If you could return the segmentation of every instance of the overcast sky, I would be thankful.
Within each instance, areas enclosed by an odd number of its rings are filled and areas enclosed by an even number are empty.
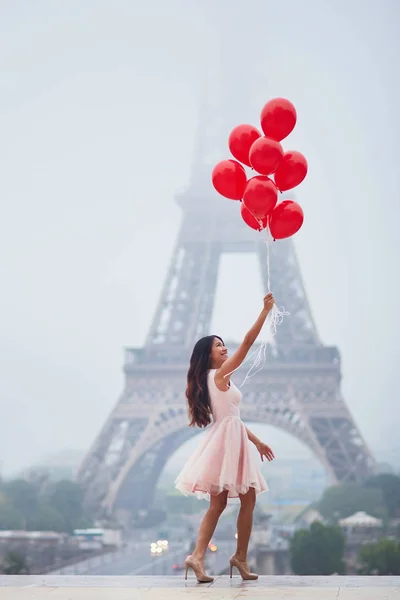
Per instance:
[[[287,96],[298,108],[298,125],[284,145],[304,152],[311,170],[296,194],[307,216],[295,242],[313,314],[323,342],[338,345],[342,354],[344,396],[361,430],[378,459],[393,459],[400,454],[399,423],[400,370],[398,364],[400,290],[398,280],[400,208],[399,121],[400,92],[398,74],[400,8],[397,0],[311,0],[299,1],[223,0],[58,0],[0,0],[0,369],[0,471],[9,474],[48,455],[66,449],[84,450],[90,445],[122,390],[122,347],[142,344],[148,331],[181,217],[173,196],[184,189],[190,177],[198,115],[204,92],[222,98],[227,78],[240,97],[241,73],[228,57],[239,54],[254,72],[253,90],[259,106],[252,116],[256,126],[262,103],[275,96]],[[224,338],[240,338],[259,310],[261,287],[256,263],[249,256],[224,259],[214,316],[214,327]],[[300,445],[266,427],[262,434],[276,445],[275,454],[294,457],[302,452]]]

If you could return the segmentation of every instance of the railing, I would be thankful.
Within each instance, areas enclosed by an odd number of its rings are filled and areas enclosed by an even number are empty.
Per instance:
[[[300,345],[298,346],[268,346],[266,352],[266,367],[275,367],[279,365],[296,365],[328,367],[339,369],[340,365],[340,355],[339,351],[336,347],[324,346],[312,346]],[[183,348],[176,348],[163,345],[159,347],[126,348],[124,366],[127,371],[136,367],[178,365],[187,366],[190,356],[187,350]],[[234,352],[237,348],[239,344],[228,344],[230,353]],[[255,345],[252,350],[253,352],[261,346]]]

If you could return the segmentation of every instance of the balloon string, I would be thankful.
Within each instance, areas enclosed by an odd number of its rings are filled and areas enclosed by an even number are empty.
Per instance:
[[[254,357],[254,359],[240,387],[244,385],[248,379],[252,377],[262,369],[266,361],[267,357],[268,340],[264,339],[259,348],[258,348],[248,356],[242,364],[245,364]],[[266,326],[272,336],[276,335],[278,326],[282,323],[284,316],[290,315],[283,307],[278,308],[275,302],[266,318]],[[271,288],[270,259],[270,246],[273,240],[273,239],[268,229],[267,228],[265,237],[266,249],[266,265],[267,287],[267,291],[269,294]],[[223,377],[228,377],[238,369],[235,369]]]
[[[278,308],[275,302],[270,312],[267,319],[267,323],[272,335],[275,336],[277,332],[277,327],[283,322],[283,317],[289,315],[289,314],[284,307]],[[265,240],[266,246],[266,256],[267,278],[267,292],[269,293],[271,291],[271,287],[270,258],[270,247],[274,240],[268,227],[266,230]]]
[[[270,245],[271,241],[268,238],[268,232],[267,235],[265,242],[266,242],[266,256],[267,276],[267,292],[269,293],[271,289],[270,282]]]

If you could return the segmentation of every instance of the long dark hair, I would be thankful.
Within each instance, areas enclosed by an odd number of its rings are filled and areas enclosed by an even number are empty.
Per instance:
[[[198,425],[201,429],[211,423],[211,406],[210,402],[207,378],[210,367],[211,355],[212,346],[215,338],[219,339],[223,343],[223,339],[215,335],[212,335],[201,338],[195,345],[191,356],[189,369],[187,375],[187,384],[186,395],[188,403],[190,426]]]

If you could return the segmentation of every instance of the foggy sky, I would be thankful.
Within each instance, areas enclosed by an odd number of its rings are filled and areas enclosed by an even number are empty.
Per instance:
[[[276,95],[290,98],[298,110],[298,125],[284,145],[302,151],[309,160],[309,175],[296,194],[307,216],[295,242],[311,307],[323,343],[338,345],[342,353],[343,395],[374,454],[383,461],[400,455],[398,406],[400,385],[398,350],[400,292],[398,282],[399,231],[399,135],[398,26],[400,10],[396,1],[318,0],[276,2],[256,0],[232,3],[227,0],[155,0],[146,2],[116,0],[0,1],[0,362],[0,472],[11,473],[61,449],[87,449],[108,415],[122,389],[122,347],[143,343],[157,302],[181,217],[173,197],[185,188],[191,173],[198,114],[206,80],[212,81],[218,96],[224,77],[215,75],[221,49],[236,48],[258,74],[254,83],[261,104]],[[262,301],[257,266],[244,257],[224,259],[213,322],[216,331],[225,338],[240,339],[257,314]],[[294,456],[300,446],[264,427],[275,443],[285,439],[285,447],[274,448],[276,455]],[[253,124],[258,124],[258,111],[254,111]]]

